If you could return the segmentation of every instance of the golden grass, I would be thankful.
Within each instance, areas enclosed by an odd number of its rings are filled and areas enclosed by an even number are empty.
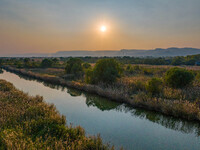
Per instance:
[[[46,104],[41,96],[31,97],[24,93],[16,89],[12,84],[7,82],[3,80],[0,80],[0,107],[1,105],[0,114],[0,149],[5,149],[12,150],[16,149],[25,150],[29,149],[33,150],[40,149],[78,150],[95,149],[101,150],[114,149],[114,147],[110,148],[108,145],[104,145],[100,137],[86,137],[84,129],[79,126],[78,127],[74,127],[66,125],[66,121],[64,116],[61,116],[53,105]]]

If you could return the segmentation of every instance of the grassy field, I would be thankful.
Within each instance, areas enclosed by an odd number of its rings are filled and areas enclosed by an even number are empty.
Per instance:
[[[44,102],[42,97],[38,96],[34,97],[31,97],[21,91],[17,90],[12,84],[7,82],[4,80],[0,80],[0,136],[0,149],[9,149],[7,150],[16,149],[25,150],[29,149],[33,150],[40,149],[55,149],[59,150],[64,149],[77,150],[96,149],[100,150],[115,149],[113,148],[109,148],[109,146],[102,143],[102,139],[98,136],[86,137],[84,129],[79,126],[77,127],[73,127],[66,124],[65,117],[60,115],[56,109],[54,105],[50,105]]]

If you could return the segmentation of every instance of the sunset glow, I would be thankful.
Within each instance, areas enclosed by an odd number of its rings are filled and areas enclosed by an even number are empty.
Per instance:
[[[107,27],[103,25],[102,27],[101,25],[100,31],[102,32],[106,32],[107,28]]]
[[[19,0],[0,0],[0,56],[6,56],[7,54],[28,53],[53,53],[62,50],[118,50],[126,48],[127,49],[149,49],[175,47],[189,47],[200,48],[200,16],[199,18],[200,10],[200,1],[196,0],[181,0],[181,6],[177,5],[177,2],[172,0],[161,1],[153,0],[151,2],[147,0],[143,1],[133,0],[129,0],[125,2],[110,0],[112,1],[85,0],[84,2],[80,0],[72,1],[58,0],[58,2],[48,1],[41,2],[43,1]]]

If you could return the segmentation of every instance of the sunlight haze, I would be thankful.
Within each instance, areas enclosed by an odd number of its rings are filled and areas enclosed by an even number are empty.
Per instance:
[[[33,53],[50,53],[62,50],[118,50],[126,48],[129,49],[151,49],[161,47],[161,48],[176,47],[191,47],[200,48],[200,1],[198,0],[150,0],[127,0],[123,1],[119,0],[66,0],[49,1],[29,0],[0,0],[0,54]],[[106,32],[103,34],[99,33],[99,26],[102,32]],[[108,30],[107,23],[110,26]],[[102,25],[102,22],[107,25]]]

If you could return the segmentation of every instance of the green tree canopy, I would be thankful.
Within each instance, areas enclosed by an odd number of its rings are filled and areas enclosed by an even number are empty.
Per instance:
[[[83,74],[82,60],[78,58],[70,58],[67,62],[67,64],[65,68],[66,73],[69,74],[73,74],[77,76],[78,74],[78,76],[82,74]]]
[[[175,66],[182,65],[185,63],[184,57],[180,56],[176,56],[178,57],[174,57],[171,64]]]
[[[45,59],[42,60],[41,66],[45,68],[48,67],[52,67],[53,63],[54,62],[50,59],[45,58]]]
[[[102,60],[98,60],[93,70],[89,70],[86,74],[86,76],[87,82],[92,83],[100,83],[98,82],[109,83],[107,84],[115,82],[117,78],[121,76],[122,72],[122,68],[118,62],[114,59],[100,59]]]
[[[189,84],[193,81],[194,77],[193,73],[187,70],[182,68],[175,67],[170,69],[166,72],[165,76],[165,80],[166,84],[174,88],[181,88],[188,85]]]
[[[163,88],[163,84],[161,83],[163,83],[161,79],[159,78],[152,78],[151,81],[150,79],[146,85],[146,90],[153,95],[158,95],[162,92]]]
[[[82,65],[84,69],[88,69],[91,68],[91,64],[90,64],[86,62],[87,63],[83,63],[83,65]]]

